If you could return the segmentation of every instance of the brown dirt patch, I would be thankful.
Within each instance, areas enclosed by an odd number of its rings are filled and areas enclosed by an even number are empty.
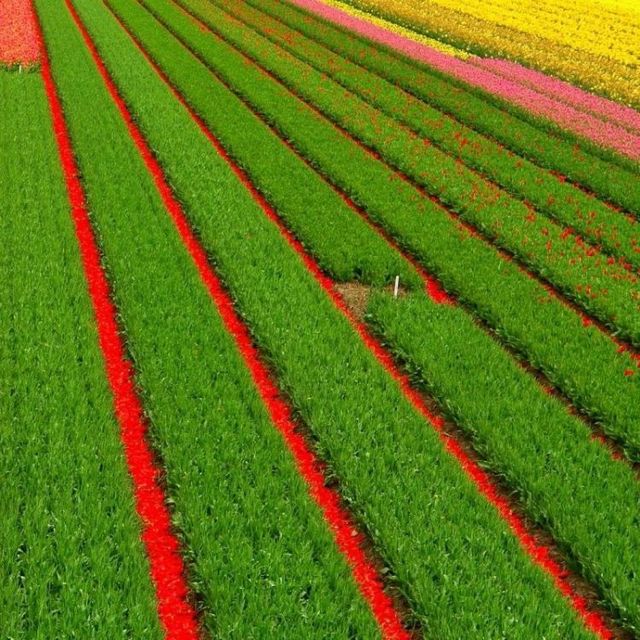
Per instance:
[[[363,321],[365,316],[366,310],[371,292],[371,286],[353,282],[336,284],[335,288],[341,296],[349,309],[359,321]]]

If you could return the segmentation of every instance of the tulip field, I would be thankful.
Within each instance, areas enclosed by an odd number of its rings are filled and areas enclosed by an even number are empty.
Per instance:
[[[501,0],[0,0],[0,639],[146,639],[629,640],[640,637],[640,9],[633,0],[524,0],[517,5]]]

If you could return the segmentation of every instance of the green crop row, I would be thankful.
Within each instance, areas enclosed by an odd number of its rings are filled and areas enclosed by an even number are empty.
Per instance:
[[[572,560],[575,566],[599,591],[629,629],[636,632],[640,627],[640,585],[629,569],[640,562],[640,536],[634,524],[640,515],[640,485],[632,468],[613,459],[609,451],[592,438],[592,433],[556,399],[549,395],[458,308],[447,305],[436,305],[424,296],[411,295],[397,301],[386,294],[378,294],[372,298],[368,311],[378,333],[405,363],[415,381],[437,399],[441,408],[468,436],[487,467],[514,489],[530,518],[547,529]]]
[[[530,268],[625,338],[640,345],[640,293],[638,276],[572,234],[569,230],[542,216],[537,216],[524,204],[485,180],[463,165],[343,88],[332,80],[233,19],[207,0],[192,0],[187,4],[204,23],[278,78],[285,86],[320,110],[331,122],[335,122],[375,151],[391,166],[404,172],[416,183],[450,207],[460,218],[472,224],[494,242],[516,256]]]
[[[436,305],[420,294],[399,301],[380,294],[371,308],[373,319],[405,354],[422,356],[420,363],[426,373],[425,352],[429,355],[429,380],[442,405],[473,438],[476,446],[494,470],[516,488],[532,518],[550,530],[590,580],[596,584],[631,627],[638,620],[637,588],[626,572],[640,556],[640,537],[628,535],[638,511],[639,488],[630,468],[613,460],[607,450],[590,438],[590,431],[558,401],[549,396],[490,338],[483,333],[462,309]],[[212,130],[223,132],[223,140],[231,139],[236,157],[247,158],[260,140],[247,132],[253,121],[245,110],[244,118],[237,99],[211,78],[206,69],[145,13],[119,0],[110,2],[148,52],[203,117]],[[282,155],[290,152],[282,146],[280,154],[264,161],[267,167],[282,167]],[[283,180],[294,200],[305,185]],[[339,261],[340,254],[324,246],[325,262]],[[349,228],[339,219],[335,228],[348,236]],[[619,504],[614,515],[606,505]],[[232,128],[243,133],[232,136],[227,131]],[[399,340],[397,336],[410,336],[412,340]],[[323,218],[315,218],[317,224],[324,224]]]
[[[267,80],[224,42],[205,34],[177,8],[154,0],[145,3],[158,17],[171,24],[172,29],[199,54],[209,67],[222,77],[259,112],[277,127],[282,137],[289,140],[331,180],[346,191],[430,270],[439,276],[447,289],[457,294],[489,324],[503,340],[523,353],[534,367],[541,369],[575,403],[601,423],[607,432],[629,446],[629,454],[636,459],[640,451],[640,390],[637,376],[625,376],[625,372],[634,371],[635,363],[628,355],[619,353],[616,344],[593,327],[586,328],[579,317],[554,298],[538,283],[524,276],[515,265],[501,259],[491,247],[462,229],[407,184],[396,179],[393,172],[339,134],[336,130],[299,103],[289,100],[286,90]],[[339,218],[334,223],[348,225],[350,218]],[[339,234],[349,238],[347,230]]]
[[[391,249],[383,238],[371,232],[370,226],[352,213],[349,207],[333,188],[299,156],[291,152],[277,135],[244,105],[242,101],[220,83],[212,83],[210,74],[195,58],[185,52],[179,60],[174,56],[163,61],[165,70],[174,77],[179,88],[187,97],[188,102],[198,105],[198,111],[217,116],[212,131],[224,144],[228,152],[279,212],[322,269],[330,273],[336,281],[345,282],[356,280],[373,285],[389,284],[398,275],[404,288],[412,289],[421,286],[421,280],[409,262]]]
[[[321,177],[300,158],[287,150],[281,139],[243,105],[241,101],[219,84],[212,87],[207,73],[195,59],[186,54],[180,64],[191,70],[178,75],[179,65],[171,68],[172,74],[177,74],[179,84],[188,86],[189,100],[211,109],[226,116],[219,119],[214,132],[222,139],[232,155],[270,201],[286,218],[288,223],[304,245],[308,247],[322,268],[331,271],[332,277],[339,281],[359,280],[376,285],[389,284],[397,274],[405,286],[414,287],[420,284],[414,269],[393,251],[389,251],[383,238],[371,234],[368,224],[354,217],[346,203]],[[336,221],[349,218],[349,231],[347,235]],[[331,254],[331,264],[324,261],[327,254]],[[290,183],[296,185],[297,189],[291,189]]]
[[[150,436],[164,463],[168,495],[175,508],[175,521],[192,569],[192,585],[204,600],[204,621],[211,633],[227,638],[301,637],[326,638],[334,633],[342,637],[379,638],[374,618],[357,590],[354,580],[278,431],[271,422],[231,336],[227,332],[184,246],[63,2],[43,0],[37,4],[90,206],[130,350],[135,363],[144,406],[151,422]],[[196,174],[185,168],[184,179],[198,182],[204,173],[208,200],[221,215],[240,218],[260,214],[222,161],[208,149]],[[154,110],[160,131],[182,113],[182,107],[171,99],[157,104],[149,93],[147,105]],[[102,36],[109,35],[109,25],[99,26],[106,10],[94,2],[82,2],[77,6]],[[181,120],[182,140],[170,139],[177,156],[187,153],[188,145],[201,135],[196,126]],[[115,42],[109,46],[124,64],[141,65],[138,59],[115,52]],[[254,243],[244,235],[236,239],[249,249]]]
[[[217,4],[248,27],[256,31],[287,51],[332,78],[342,86],[412,130],[448,154],[459,159],[508,191],[517,198],[535,206],[538,212],[576,230],[589,242],[636,267],[640,266],[640,237],[637,221],[624,215],[573,185],[563,181],[548,171],[511,152],[501,145],[426,104],[400,88],[363,67],[337,55],[294,29],[243,2],[225,2]]]
[[[595,144],[584,144],[585,140],[555,129],[551,131],[546,130],[548,123],[485,92],[466,84],[430,67],[405,58],[396,52],[362,38],[355,34],[328,22],[286,1],[260,0],[260,8],[294,28],[354,62],[361,64],[433,106],[501,143],[514,152],[531,160],[542,167],[560,172],[579,184],[591,189],[604,198],[632,211],[640,211],[640,187],[637,180],[638,164],[605,151]]]
[[[381,554],[392,567],[428,634],[455,639],[468,632],[480,636],[579,638],[589,635],[548,577],[532,564],[504,523],[448,453],[439,438],[401,394],[397,386],[363,344],[271,222],[254,204],[230,171],[222,171],[214,149],[101,4],[80,0],[76,4],[124,97],[158,157],[201,238],[273,368],[300,415],[316,437],[318,445],[344,489],[344,496],[369,530]],[[136,4],[126,0],[110,3],[124,20],[146,23],[151,35],[159,33],[156,23]],[[325,618],[332,624],[338,623],[328,611]],[[132,346],[141,338],[131,335]],[[248,624],[256,621],[244,614]],[[280,632],[291,635],[283,625]]]
[[[0,434],[2,498],[0,504],[0,607],[3,638],[162,638],[154,595],[120,436],[83,270],[41,75],[37,73],[22,74],[0,71],[0,102],[3,106],[0,133],[0,200],[3,204],[0,219],[0,327]]]

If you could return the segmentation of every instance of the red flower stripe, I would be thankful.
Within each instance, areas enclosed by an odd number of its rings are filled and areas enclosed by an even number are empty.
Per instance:
[[[32,9],[30,0],[0,0],[0,65],[12,66],[17,65],[31,66],[39,63],[40,49],[37,27]]]
[[[158,616],[170,640],[194,640],[200,637],[196,613],[189,601],[189,592],[185,577],[185,566],[180,554],[179,542],[172,532],[172,526],[163,491],[158,483],[160,471],[154,462],[153,454],[146,440],[146,426],[141,403],[136,393],[133,366],[127,357],[119,331],[116,309],[111,301],[108,281],[101,264],[100,255],[92,229],[83,187],[78,177],[78,169],[64,115],[52,74],[41,28],[34,11],[33,17],[41,53],[41,68],[68,194],[85,276],[95,316],[100,345],[113,398],[116,417],[119,423],[128,470],[133,482],[136,510],[142,522],[142,537],[149,560],[151,576],[156,592]]]

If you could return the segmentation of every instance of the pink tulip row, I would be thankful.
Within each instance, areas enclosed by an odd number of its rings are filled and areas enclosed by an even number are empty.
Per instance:
[[[38,63],[40,51],[37,32],[30,0],[0,0],[0,65],[12,66],[17,65],[29,66]]]
[[[499,60],[480,61],[480,59],[463,60],[444,53],[317,0],[291,0],[297,5],[369,39],[392,48],[432,67],[491,93],[529,111],[534,114],[548,119],[571,131],[636,160],[640,160],[640,113],[606,99],[588,93],[571,85],[513,63]]]
[[[614,101],[597,96],[569,83],[505,59],[475,57],[468,60],[474,64],[501,76],[510,78],[519,83],[527,86],[576,108],[621,126],[636,134],[640,134],[640,112]]]

